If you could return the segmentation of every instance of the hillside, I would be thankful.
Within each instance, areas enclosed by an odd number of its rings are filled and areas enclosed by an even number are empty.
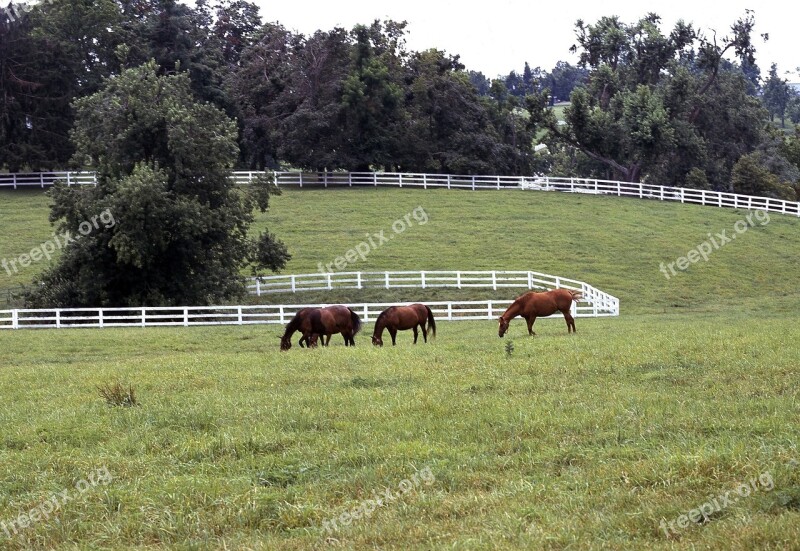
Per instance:
[[[294,190],[273,199],[271,211],[258,217],[252,231],[269,229],[286,242],[293,256],[284,273],[314,272],[371,237],[374,244],[366,255],[347,265],[346,270],[532,270],[582,280],[620,298],[623,313],[730,308],[760,309],[764,299],[780,311],[791,311],[800,299],[800,275],[794,261],[800,237],[800,218],[775,214],[746,223],[747,212],[657,201],[523,191],[482,192],[394,189],[362,189]],[[0,244],[0,258],[17,258],[53,235],[48,220],[48,201],[41,191],[1,191],[0,216],[4,238]],[[719,247],[711,250],[706,261],[701,260],[672,275],[667,266],[713,237]],[[28,282],[46,263],[42,261],[10,276],[0,269],[0,289]],[[441,300],[457,293],[445,289],[426,294],[415,290],[387,295],[393,300],[434,297]],[[346,300],[380,300],[383,295],[348,293]],[[286,302],[308,301],[310,297],[300,298],[283,296],[270,298]],[[394,233],[391,224],[409,214],[408,222],[396,225],[404,230]],[[735,226],[741,220],[748,230],[738,235]],[[737,236],[725,244],[715,235]],[[467,296],[489,296],[482,289]],[[382,243],[378,237],[382,230],[388,241]],[[669,280],[660,269],[663,262]]]

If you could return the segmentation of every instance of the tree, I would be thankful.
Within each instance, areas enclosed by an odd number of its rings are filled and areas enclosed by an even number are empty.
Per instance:
[[[785,127],[785,119],[791,96],[791,89],[787,81],[778,77],[777,70],[777,64],[773,63],[770,68],[769,77],[764,86],[763,95],[763,101],[765,106],[769,112],[771,121],[777,115],[781,121],[781,127]]]
[[[75,306],[205,305],[240,297],[245,289],[242,271],[249,264],[256,270],[282,268],[290,257],[284,245],[267,232],[254,241],[247,235],[256,204],[265,211],[268,206],[268,190],[262,182],[249,196],[235,189],[228,172],[238,156],[235,123],[214,106],[194,100],[187,74],[158,76],[155,60],[108,80],[99,92],[76,101],[76,123],[72,136],[79,162],[97,167],[98,187],[80,191],[57,186],[53,191],[52,222],[59,222],[59,231],[82,236],[64,250],[59,262],[40,277],[27,301],[36,307]],[[87,229],[85,223],[103,213],[115,223]]]
[[[680,20],[668,36],[661,32],[659,16],[651,13],[632,25],[626,25],[616,17],[603,17],[594,25],[576,22],[577,42],[572,51],[580,52],[580,67],[589,70],[589,82],[571,93],[571,106],[565,110],[565,126],[560,126],[554,118],[532,113],[532,117],[544,119],[549,127],[549,138],[570,145],[607,168],[604,176],[631,181],[654,175],[664,185],[684,184],[692,168],[702,170],[707,180],[716,188],[729,188],[728,176],[733,163],[741,155],[753,150],[760,140],[760,109],[749,93],[744,73],[722,57],[729,50],[752,65],[754,48],[750,40],[753,24],[752,12],[748,12],[732,26],[732,34],[718,43],[716,37],[708,39]],[[704,182],[698,171],[693,171],[692,182]],[[728,152],[737,148],[732,160]]]
[[[343,83],[342,101],[344,105],[342,130],[345,134],[345,139],[339,152],[344,167],[356,171],[365,171],[392,166],[398,128],[403,115],[401,107],[403,98],[402,81],[402,36],[405,23],[386,22],[385,27],[377,20],[370,26],[358,25],[351,31],[354,40],[350,71]]]

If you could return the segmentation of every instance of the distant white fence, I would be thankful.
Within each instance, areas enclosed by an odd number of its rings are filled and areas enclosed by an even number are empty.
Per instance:
[[[21,187],[42,187],[51,186],[61,180],[69,186],[76,185],[96,185],[96,178],[94,172],[75,172],[61,171],[59,172],[17,173],[0,173],[0,187],[11,187],[14,189]]]
[[[474,288],[490,288],[494,290],[506,288],[543,289],[565,288],[580,291],[584,298],[579,303],[579,309],[591,309],[594,315],[619,315],[619,299],[581,281],[532,271],[422,271],[342,272],[277,275],[251,279],[248,289],[249,293],[260,296],[266,294],[374,288],[387,289],[410,288],[453,288],[457,289]]]
[[[621,196],[731,208],[755,209],[800,216],[800,202],[731,193],[606,180],[579,178],[555,178],[543,176],[496,176],[371,172],[272,172],[277,186],[295,186],[300,188],[355,187],[376,187],[380,186],[480,190],[492,189],[499,190],[516,189]],[[38,186],[44,187],[61,180],[71,185],[95,185],[94,173],[89,172],[52,172],[31,174],[0,174],[0,187]],[[231,176],[237,184],[247,184],[265,172],[255,171],[234,171]]]
[[[84,308],[0,310],[0,329],[91,328],[136,327],[242,325],[265,324],[287,324],[300,308],[323,306],[327,304],[292,305],[218,306],[195,307]],[[491,300],[487,301],[463,301],[425,302],[431,309],[437,321],[494,320],[511,304],[510,300]],[[363,322],[372,322],[387,307],[410,302],[394,302],[390,303],[370,303],[348,304],[359,316]],[[616,315],[611,313],[594,313],[593,309],[585,310],[573,303],[573,317],[596,317]],[[562,316],[558,313],[552,317]]]

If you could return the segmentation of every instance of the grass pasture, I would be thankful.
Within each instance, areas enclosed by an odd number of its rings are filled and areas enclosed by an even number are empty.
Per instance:
[[[562,318],[536,321],[537,337],[527,338],[522,320],[515,320],[506,339],[498,339],[495,321],[440,323],[436,340],[412,347],[410,332],[400,332],[396,348],[369,346],[370,323],[351,350],[335,335],[329,349],[278,351],[279,326],[215,327],[0,332],[0,549],[800,549],[800,328],[796,325],[800,278],[796,266],[798,219],[773,215],[668,280],[659,269],[718,232],[732,233],[746,212],[650,201],[530,192],[380,190],[286,191],[253,230],[268,228],[286,241],[294,257],[286,273],[313,272],[373,233],[390,232],[394,221],[422,206],[429,221],[412,225],[352,265],[351,269],[530,269],[582,280],[621,298],[620,318],[576,319],[577,335],[568,335]],[[0,258],[14,257],[48,236],[46,200],[39,194],[17,195],[0,191],[5,238],[0,244]],[[379,297],[374,290],[326,297],[326,301],[444,299],[443,291],[399,290]],[[137,407],[112,407],[101,397],[98,387],[117,383],[135,389]],[[278,302],[312,301],[304,295],[269,297]],[[41,517],[54,495],[59,507]],[[4,216],[14,200],[17,218]]]

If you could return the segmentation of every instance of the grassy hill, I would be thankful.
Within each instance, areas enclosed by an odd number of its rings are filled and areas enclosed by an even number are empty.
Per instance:
[[[392,223],[422,207],[428,222],[415,221],[349,269],[531,269],[584,280],[622,299],[621,317],[577,320],[577,335],[568,335],[561,319],[537,322],[538,337],[528,338],[519,319],[501,341],[495,321],[442,323],[434,342],[412,346],[409,332],[400,332],[396,348],[369,346],[370,323],[348,349],[337,335],[328,349],[278,351],[279,326],[0,332],[0,548],[119,549],[632,549],[796,549],[800,540],[799,351],[796,218],[773,215],[668,280],[659,269],[724,229],[730,236],[748,213],[651,201],[528,192],[380,190],[287,191],[253,230],[268,228],[286,241],[294,256],[286,272],[315,271],[372,234],[393,232]],[[2,194],[0,258],[19,255],[49,236],[46,200],[40,193]],[[138,407],[110,407],[96,387],[116,383],[135,389]],[[390,297],[420,297],[420,290],[405,290]],[[44,516],[54,495],[59,505]]]
[[[620,298],[624,313],[657,313],[675,310],[762,309],[765,299],[771,309],[789,313],[800,299],[800,274],[794,261],[798,248],[800,218],[775,214],[747,223],[748,212],[657,201],[524,191],[482,192],[398,189],[288,190],[274,199],[272,209],[257,219],[252,231],[271,230],[287,243],[293,256],[284,273],[316,272],[362,242],[374,242],[365,258],[348,264],[347,270],[531,270],[582,280]],[[53,235],[47,220],[47,199],[40,191],[0,192],[0,218],[6,238],[0,243],[0,259],[19,257]],[[346,292],[338,296],[275,296],[262,298],[276,302],[301,302],[315,300],[419,300],[490,296],[484,289],[455,294],[454,290]],[[712,239],[720,246],[702,259],[681,271],[674,265],[675,276],[666,266]],[[46,263],[42,261],[11,275],[0,269],[0,289],[29,282]],[[511,298],[518,290],[495,293],[496,298]],[[400,219],[403,230],[396,234],[391,225]],[[733,240],[725,244],[715,235],[724,233]],[[736,223],[749,228],[737,235]],[[389,240],[382,243],[376,235],[382,233]],[[670,278],[661,271],[662,262]]]

